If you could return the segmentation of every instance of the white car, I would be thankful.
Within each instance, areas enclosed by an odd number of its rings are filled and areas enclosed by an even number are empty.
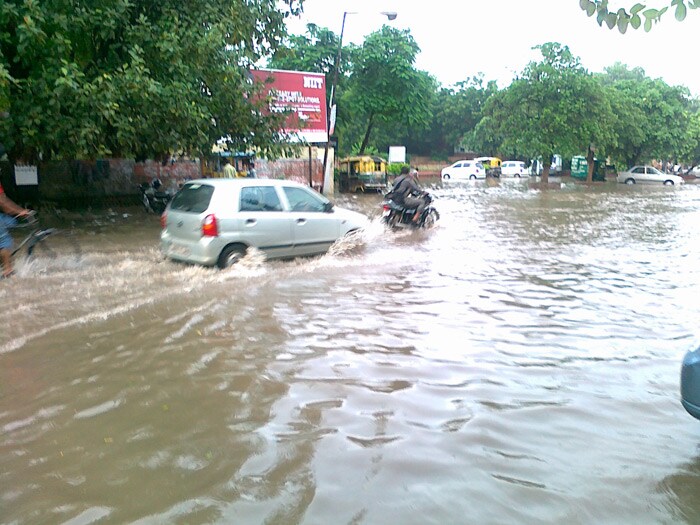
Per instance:
[[[208,266],[229,267],[243,257],[250,246],[260,250],[269,258],[290,258],[323,253],[338,239],[367,225],[370,221],[366,216],[356,212],[336,207],[322,195],[307,186],[289,180],[240,178],[242,179],[201,179],[186,183],[171,200],[162,216],[161,249],[163,255],[171,259]]]
[[[514,178],[528,177],[529,173],[527,168],[525,162],[519,161],[504,161],[501,166],[501,176],[504,177],[516,177]]]
[[[441,177],[444,181],[453,180],[465,180],[484,179],[486,176],[486,171],[483,165],[479,162],[472,160],[460,160],[448,167],[442,169],[441,173]]]
[[[617,176],[617,182],[630,185],[637,184],[652,184],[679,185],[684,183],[684,179],[678,175],[668,174],[662,172],[652,166],[635,166],[626,171],[619,172]]]

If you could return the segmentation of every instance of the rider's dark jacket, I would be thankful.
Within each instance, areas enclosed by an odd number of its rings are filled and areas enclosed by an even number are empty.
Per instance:
[[[390,194],[392,200],[396,203],[402,205],[404,204],[406,198],[414,194],[418,194],[422,193],[422,189],[417,185],[412,176],[408,175],[399,175],[394,182]]]

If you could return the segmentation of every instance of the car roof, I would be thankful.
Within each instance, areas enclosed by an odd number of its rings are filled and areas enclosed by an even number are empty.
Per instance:
[[[195,179],[186,182],[186,185],[191,184],[196,184],[209,185],[215,187],[219,187],[240,186],[244,187],[249,186],[277,186],[282,185],[302,187],[309,187],[295,181],[284,179],[243,178],[203,178],[201,179]]]

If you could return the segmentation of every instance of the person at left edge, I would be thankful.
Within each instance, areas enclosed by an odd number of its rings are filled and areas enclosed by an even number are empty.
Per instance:
[[[11,258],[13,242],[12,238],[8,229],[16,223],[15,217],[27,216],[32,212],[18,205],[6,196],[6,195],[0,183],[0,261],[2,265],[2,278],[10,277],[13,273]]]

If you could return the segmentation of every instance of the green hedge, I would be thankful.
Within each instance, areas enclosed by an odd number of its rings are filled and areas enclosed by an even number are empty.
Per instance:
[[[393,175],[391,176],[399,175],[402,168],[405,167],[410,167],[409,164],[401,163],[393,163],[388,165],[387,170],[388,175]]]

